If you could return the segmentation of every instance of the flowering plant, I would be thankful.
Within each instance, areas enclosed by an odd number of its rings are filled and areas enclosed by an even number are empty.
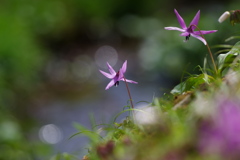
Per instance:
[[[165,27],[166,30],[176,30],[182,32],[179,36],[185,36],[187,41],[192,36],[204,43],[207,47],[214,66],[214,71],[206,67],[206,59],[203,68],[200,67],[202,72],[201,74],[189,76],[183,81],[172,89],[170,93],[165,93],[163,97],[159,98],[154,98],[152,102],[147,105],[145,110],[132,107],[133,114],[120,122],[115,121],[119,114],[118,114],[111,125],[106,127],[101,128],[101,130],[106,130],[106,137],[102,138],[98,132],[94,132],[95,136],[91,139],[92,143],[91,152],[82,159],[86,160],[113,160],[117,159],[121,160],[128,159],[146,160],[144,159],[154,160],[161,159],[165,160],[174,159],[207,159],[211,160],[220,159],[232,159],[236,160],[240,158],[240,140],[238,134],[240,130],[238,126],[240,123],[240,101],[235,99],[240,99],[240,71],[240,62],[239,58],[240,50],[240,42],[236,43],[228,52],[223,55],[219,55],[216,61],[216,64],[209,46],[203,35],[216,32],[218,30],[211,30],[207,31],[198,29],[198,24],[200,16],[199,10],[187,28],[185,22],[176,9],[174,10],[181,28],[175,27]],[[113,86],[118,86],[120,81],[124,81],[126,85],[130,100],[132,100],[127,83],[132,83],[137,84],[138,82],[126,79],[124,75],[127,68],[127,59],[123,64],[119,71],[116,72],[108,62],[107,65],[109,73],[99,70],[102,74],[110,80],[105,89],[108,89]],[[80,126],[79,133],[84,133],[88,131]],[[144,113],[135,117],[134,111]],[[220,17],[220,22],[228,16],[225,15]],[[145,121],[147,117],[151,117],[151,120]],[[238,11],[232,14],[237,15]],[[238,19],[234,19],[237,24]]]
[[[186,25],[184,20],[180,15],[176,9],[174,9],[174,11],[177,17],[177,19],[181,27],[182,28],[174,27],[165,27],[166,30],[176,30],[181,32],[183,32],[179,35],[182,36],[186,37],[186,41],[189,40],[190,36],[194,36],[193,37],[198,39],[204,43],[205,45],[207,44],[206,40],[202,37],[201,36],[201,35],[213,33],[218,31],[216,30],[205,31],[203,30],[193,31],[197,28],[200,16],[200,9],[197,13],[193,19],[188,27]]]
[[[118,86],[119,85],[119,81],[124,81],[130,83],[135,83],[135,84],[139,83],[131,80],[125,79],[124,74],[126,72],[127,66],[127,59],[123,64],[119,71],[117,72],[115,72],[115,71],[109,63],[107,61],[107,65],[110,73],[107,73],[101,70],[99,70],[104,76],[110,79],[112,79],[106,87],[105,90],[106,90],[113,86],[114,84],[114,86]]]

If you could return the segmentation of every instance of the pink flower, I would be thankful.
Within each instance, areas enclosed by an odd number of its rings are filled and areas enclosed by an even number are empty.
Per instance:
[[[180,35],[180,36],[184,36],[186,37],[186,41],[189,40],[190,36],[192,36],[198,39],[204,43],[205,45],[207,44],[206,40],[202,37],[201,38],[201,34],[207,34],[215,32],[217,32],[217,30],[213,30],[205,31],[204,30],[198,31],[193,31],[195,30],[197,25],[198,25],[198,23],[200,16],[200,9],[197,13],[191,22],[189,26],[190,27],[186,27],[186,25],[183,18],[180,15],[175,8],[174,11],[177,17],[179,23],[181,27],[182,28],[174,27],[165,27],[166,30],[176,30],[182,32]]]
[[[237,156],[239,160],[240,152],[240,135],[239,137],[240,129],[240,105],[239,101],[229,100],[228,99],[221,102],[220,103],[218,109],[215,116],[212,121],[203,123],[203,124],[200,128],[200,142],[199,144],[202,151],[205,152],[215,154],[213,153],[228,156],[233,156],[233,157]]]
[[[106,90],[113,86],[114,84],[114,86],[118,86],[119,85],[119,81],[125,81],[129,83],[135,83],[135,84],[139,83],[131,80],[125,79],[124,74],[126,72],[127,66],[127,59],[123,64],[119,71],[117,72],[115,72],[115,71],[109,63],[107,61],[107,65],[110,73],[107,73],[101,70],[99,70],[104,76],[110,79],[112,79],[106,87],[105,90]]]

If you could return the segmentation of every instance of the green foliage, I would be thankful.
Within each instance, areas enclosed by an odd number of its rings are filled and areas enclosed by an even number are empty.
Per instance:
[[[238,57],[240,52],[239,48],[240,42],[237,42],[228,53],[219,55],[218,60],[218,71],[220,75],[215,74],[211,75],[212,71],[206,67],[206,61],[205,59],[203,70],[201,67],[202,74],[189,76],[182,82],[173,88],[170,94],[166,94],[161,98],[155,98],[152,103],[148,103],[148,107],[154,108],[158,116],[152,124],[139,124],[137,119],[134,115],[138,112],[146,113],[145,111],[140,109],[126,109],[115,116],[113,123],[103,127],[106,132],[104,137],[99,138],[99,134],[95,131],[90,131],[83,127],[78,127],[81,134],[84,134],[90,138],[92,143],[91,148],[88,155],[84,156],[83,160],[124,159],[131,159],[142,160],[149,159],[154,160],[161,159],[165,160],[166,159],[207,159],[212,160],[230,158],[222,152],[211,152],[203,153],[200,148],[202,139],[202,133],[205,123],[211,121],[216,113],[217,107],[217,102],[223,97],[218,95],[220,93],[226,95],[226,97],[239,94],[240,80],[235,81],[233,86],[227,82],[229,79],[224,79],[223,76],[227,75],[228,70],[231,69],[239,76],[239,61]],[[132,117],[127,117],[123,122],[119,123],[115,122],[122,113],[130,111],[134,113]],[[147,114],[141,118],[148,118]],[[236,88],[234,91],[231,87]],[[223,157],[219,156],[223,153]],[[222,74],[226,71],[225,75]]]
[[[171,92],[173,94],[181,94],[187,91],[193,91],[191,90],[202,89],[199,87],[204,87],[204,85],[207,85],[213,81],[213,77],[210,76],[206,74],[202,74],[198,75],[192,76],[188,78],[183,82],[182,82],[173,88]]]
[[[38,157],[46,157],[50,152],[49,146],[36,141],[32,141],[28,138],[34,122],[27,113],[29,102],[35,91],[41,78],[40,72],[43,68],[47,56],[45,51],[42,46],[40,46],[30,25],[32,21],[24,16],[27,7],[25,2],[13,0],[14,1],[5,1],[1,3],[0,10],[0,78],[0,131],[1,129],[0,138],[0,159],[6,159],[13,160],[24,159],[29,160]]]
[[[54,156],[51,158],[49,159],[52,160],[78,160],[78,158],[74,156],[67,153],[61,153],[63,154],[58,154]]]
[[[0,131],[1,129],[0,138],[0,149],[1,147],[0,154],[0,159],[4,159],[15,160],[21,159],[32,160],[34,156],[39,157],[37,156],[41,155],[41,157],[46,157],[50,154],[50,149],[47,145],[39,143],[35,143],[33,142],[30,144],[25,138],[18,120],[17,119],[12,117],[10,113],[5,111],[3,114],[3,110],[0,114]],[[34,150],[31,149],[34,148]]]
[[[224,54],[220,54],[218,57],[218,71],[221,73],[227,68],[231,67],[231,65],[236,57],[239,55],[240,51],[240,42],[237,42],[228,53]]]
[[[143,126],[141,125],[136,125],[132,119],[127,118],[121,123],[114,123],[111,129],[107,129],[106,137],[93,144],[89,153],[86,158],[95,160],[100,159],[125,159],[128,157],[134,157],[134,159],[156,159],[160,157],[165,157],[168,153],[173,152],[179,148],[183,147],[188,144],[194,139],[192,131],[195,121],[188,118],[190,118],[189,114],[184,111],[180,110],[175,111],[170,108],[168,109],[165,108],[166,105],[171,105],[171,102],[165,99],[155,99],[155,104],[159,104],[153,107],[158,108],[162,108],[159,110],[164,110],[164,113],[160,119],[160,121],[155,123],[155,124]],[[112,147],[109,147],[110,143],[114,143]],[[86,130],[81,127],[81,131]],[[87,135],[91,139],[92,135]],[[158,150],[160,146],[161,150]],[[80,132],[84,134],[84,132]]]
[[[91,131],[83,126],[77,123],[74,123],[75,128],[80,132],[78,132],[76,133],[69,138],[72,138],[77,135],[84,135],[88,137],[90,139],[91,143],[95,144],[96,143],[101,139],[101,136],[97,133],[95,131]]]

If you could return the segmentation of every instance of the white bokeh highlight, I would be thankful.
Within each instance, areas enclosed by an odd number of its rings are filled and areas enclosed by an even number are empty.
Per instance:
[[[39,131],[39,136],[40,140],[46,143],[53,144],[55,144],[61,141],[62,139],[62,130],[61,132],[60,128],[53,124],[49,124],[42,126]]]
[[[96,52],[95,55],[95,61],[97,65],[101,68],[107,68],[106,62],[107,62],[112,66],[114,66],[118,61],[118,54],[115,48],[111,46],[107,45],[105,45],[100,47],[99,47]]]

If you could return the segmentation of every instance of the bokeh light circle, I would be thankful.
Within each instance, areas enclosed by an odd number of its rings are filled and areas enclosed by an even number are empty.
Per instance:
[[[114,66],[117,63],[118,59],[118,54],[116,50],[116,49],[111,46],[107,45],[105,45],[100,47],[99,47],[96,52],[95,55],[95,61],[98,66],[102,68],[107,68],[106,63],[107,61],[110,65]]]
[[[55,144],[61,141],[62,139],[62,133],[60,129],[56,125],[52,124],[48,124],[43,126],[42,126],[39,131],[39,136],[41,140],[42,141],[46,143],[53,144]]]

